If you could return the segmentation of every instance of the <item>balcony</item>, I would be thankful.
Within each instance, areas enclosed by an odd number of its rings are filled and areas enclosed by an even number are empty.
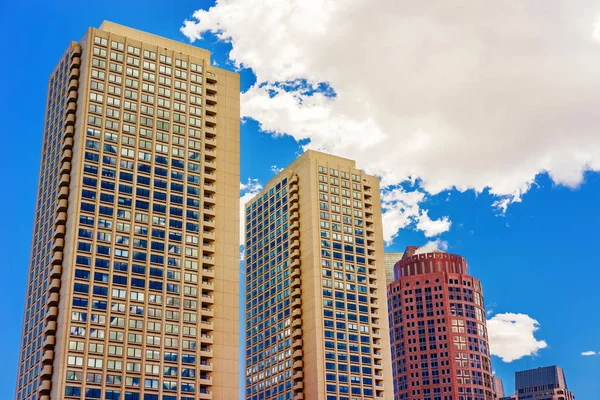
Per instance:
[[[209,104],[216,104],[217,102],[217,97],[216,95],[207,93],[205,97],[206,103]]]
[[[45,350],[52,349],[54,348],[55,344],[55,336],[51,335],[51,336],[46,337],[43,343],[43,347]]]
[[[211,358],[213,355],[213,350],[207,347],[201,347],[200,350],[200,356],[202,357]]]
[[[291,279],[300,278],[301,274],[301,272],[299,268],[293,268],[291,272]]]
[[[301,308],[297,308],[292,311],[292,317],[295,318],[301,318],[302,314]]]
[[[367,189],[371,189],[372,185],[371,187],[371,182],[369,180],[365,179],[363,179],[363,185],[365,190]]]
[[[67,114],[72,115],[70,114],[75,114],[77,110],[77,104],[74,102],[69,102],[67,105],[66,110]]]
[[[212,72],[208,72],[207,70],[206,74],[206,78],[207,82],[212,83],[216,83],[217,81],[217,75]]]
[[[300,279],[296,278],[297,279],[293,279],[291,283],[291,287],[294,289],[295,288],[299,288],[301,287],[301,283]]]
[[[45,394],[49,394],[49,393],[51,390],[51,381],[49,380],[43,380],[40,385],[39,388],[40,394],[44,395]]]
[[[202,289],[210,290],[214,290],[214,284],[211,282],[204,280],[202,282]]]
[[[204,129],[204,131],[207,135],[212,136],[216,135],[216,128],[211,126],[205,126]]]
[[[292,296],[292,298],[301,298],[301,296],[302,292],[300,288],[297,288],[293,290],[291,294]]]
[[[77,79],[71,79],[69,82],[68,86],[68,90],[71,91],[77,91],[78,89],[79,84]]]
[[[205,182],[203,186],[205,194],[206,193],[212,193],[212,194],[216,193],[216,188],[214,184],[211,183]]]
[[[216,168],[216,162],[212,160],[206,160],[205,159],[204,164],[205,169],[210,170],[215,170]]]
[[[290,221],[298,221],[299,217],[299,213],[297,212],[293,212],[291,213],[290,214]]]
[[[299,209],[299,206],[297,202],[292,202],[289,208],[289,211],[293,213],[297,213]],[[295,195],[296,197],[298,196],[296,195]]]
[[[68,174],[66,175],[70,174],[70,173],[72,166],[70,162],[69,161],[65,161],[61,163],[60,172],[61,175]],[[68,195],[68,190],[67,193]]]
[[[300,369],[300,371],[303,367],[303,361],[301,360],[297,360],[299,361],[295,361],[292,366],[293,369]]]
[[[213,266],[215,265],[215,261],[213,256],[208,256],[204,255],[202,258],[202,261],[203,265]]]
[[[206,115],[205,120],[207,126],[216,126],[216,123],[217,121],[215,116]]]
[[[204,176],[205,182],[207,182],[214,183],[216,180],[216,175],[214,172],[205,170],[204,172]]]
[[[214,304],[214,297],[210,295],[203,294],[201,297],[201,302],[204,304]]]
[[[295,350],[293,353],[293,358],[296,359],[301,359],[303,356],[303,352],[300,348],[299,350]]]
[[[56,209],[56,211],[60,213],[66,212],[68,207],[68,203],[67,200],[59,200]]]
[[[299,298],[297,298],[292,301],[292,305],[291,303],[293,309],[300,308],[302,305],[301,299]]]
[[[80,57],[76,56],[75,56],[71,58],[70,67],[72,68],[76,68],[80,66],[81,62],[81,61]]]
[[[62,174],[59,183],[60,188],[61,187],[68,187],[70,183],[70,175],[64,174]]]
[[[63,253],[58,251],[56,252],[55,252],[51,260],[51,264],[54,265],[62,265],[63,257]]]
[[[291,252],[290,256],[292,259],[295,258],[300,258],[300,251],[297,249]]]
[[[301,319],[294,319],[292,322],[292,327],[293,329],[297,329],[302,327],[302,323]]]
[[[209,93],[216,93],[217,91],[217,85],[213,83],[207,82],[206,86],[205,84],[206,92]]]
[[[201,361],[198,365],[199,369],[202,371],[212,372],[213,371],[213,367],[212,363],[205,361]]]
[[[202,276],[205,277],[210,277],[214,278],[214,270],[210,269],[204,268],[202,270]]]
[[[213,149],[206,147],[204,152],[205,154],[205,159],[214,160],[216,157],[216,151]]]
[[[53,363],[54,359],[54,351],[52,350],[46,350],[43,355],[42,362],[45,365],[50,365]]]
[[[200,337],[200,342],[204,344],[213,344],[213,340],[214,341],[212,336],[207,334],[201,334]]]
[[[294,185],[290,185],[289,191],[290,195],[297,194],[299,189],[297,184],[292,184]]]
[[[299,230],[299,225],[298,221],[295,221],[290,224],[290,228],[292,231],[297,230]]]
[[[67,217],[67,213],[63,211],[60,212],[59,211],[55,218],[55,224],[64,224],[66,221]],[[60,201],[64,201],[66,200],[62,200]]]
[[[303,371],[296,371],[293,375],[293,380],[302,380],[303,378]]]
[[[201,310],[201,315],[207,317],[214,317],[214,311],[212,308],[202,307]]]
[[[205,206],[203,209],[204,215],[208,216],[212,216],[213,217],[216,215],[214,207],[210,207]]]
[[[203,200],[204,204],[209,205],[215,205],[215,196],[207,193],[205,193],[203,197]]]
[[[302,391],[303,389],[303,382],[296,382],[293,386],[293,390],[296,391]]]
[[[289,178],[289,183],[290,185],[294,184],[297,184],[298,182],[298,176],[294,174],[293,176]]]
[[[47,305],[53,307],[54,307],[58,306],[59,302],[59,294],[57,293],[51,293],[48,297],[47,301]]]
[[[78,78],[80,74],[80,72],[79,68],[73,68],[70,70],[69,79]]]
[[[53,370],[53,366],[51,365],[44,365],[43,367],[40,375],[42,379],[49,378],[52,376]]]
[[[65,234],[65,229],[64,225],[59,225],[54,228],[54,238],[63,238]]]
[[[50,278],[52,279],[56,279],[61,277],[62,270],[62,266],[59,264],[55,265],[54,265],[50,272]]]
[[[211,148],[215,148],[217,144],[217,142],[216,138],[210,137],[206,137],[204,140],[206,147]]]
[[[292,331],[292,337],[295,338],[302,338],[303,333],[302,329],[296,329]]]
[[[52,279],[48,290],[49,290],[50,293],[56,292],[56,293],[60,292],[61,283],[60,279]]]
[[[49,335],[54,336],[55,332],[56,334],[57,323],[54,321],[50,321],[52,322],[48,322],[45,327],[45,335]]]
[[[211,400],[213,399],[212,394],[210,391],[205,391],[207,392],[199,392],[197,395],[199,400]]]
[[[212,115],[212,116],[216,115],[217,108],[214,105],[206,104],[204,108],[207,115]]]
[[[75,88],[74,90],[70,90],[67,97],[67,102],[71,102],[76,103],[77,101],[77,92]]]
[[[211,231],[209,231],[203,230],[202,234],[203,240],[210,241],[214,241],[215,239],[215,233]]]
[[[73,146],[73,138],[71,137],[65,137],[63,140],[63,149],[65,149],[72,150]]]
[[[203,226],[209,228],[214,228],[215,226],[215,221],[212,219],[208,218],[204,218],[203,221]]]
[[[75,117],[73,114],[69,114],[65,119],[64,123],[65,127],[67,126],[71,126],[75,125]]]
[[[56,251],[63,251],[64,247],[64,239],[60,238],[58,239],[56,239],[54,243],[53,248]]]
[[[51,306],[53,307],[49,307],[45,316],[45,320],[48,322],[49,321],[56,321],[58,317],[58,308],[55,306]],[[58,293],[51,293],[56,295]]]
[[[300,248],[300,241],[298,240],[292,240],[290,246],[290,250],[295,250]]]
[[[61,162],[66,162],[71,161],[72,157],[72,151],[70,150],[64,150],[62,153],[61,158]]]

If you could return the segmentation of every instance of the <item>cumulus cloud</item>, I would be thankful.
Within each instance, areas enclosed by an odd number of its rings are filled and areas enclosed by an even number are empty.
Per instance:
[[[487,324],[490,347],[491,354],[498,356],[505,362],[511,362],[530,355],[536,355],[539,350],[547,347],[547,343],[543,340],[536,339],[535,332],[539,329],[539,325],[538,321],[525,314],[507,313],[493,315],[493,318],[487,320]]]
[[[600,352],[590,351],[586,351],[581,353],[582,356],[593,356],[600,355]]]
[[[250,200],[258,193],[264,188],[257,179],[249,178],[246,183],[240,182],[240,191],[241,195],[240,200],[240,246],[244,246],[245,224],[245,204]]]
[[[423,246],[419,247],[415,252],[415,255],[429,253],[439,251],[447,251],[448,247],[448,243],[445,241],[438,239],[434,241],[430,241]]]
[[[478,0],[417,2],[406,0],[343,0],[266,0],[258,2],[239,0],[220,0],[208,10],[197,10],[181,29],[192,42],[208,31],[231,43],[230,59],[238,68],[252,68],[258,82],[242,95],[242,117],[256,119],[264,131],[293,136],[296,140],[311,139],[307,146],[357,160],[359,167],[382,177],[383,187],[417,179],[421,192],[435,194],[447,189],[485,191],[496,196],[495,207],[504,212],[511,202],[519,201],[535,180],[537,174],[546,172],[558,184],[577,186],[586,170],[600,170],[600,112],[600,24],[597,18],[600,7],[593,0],[581,0],[564,8],[564,0],[550,0],[540,3],[511,1],[483,2]],[[396,209],[389,212],[386,238],[392,238],[413,216],[415,204],[407,216]]]
[[[276,165],[272,165],[270,168],[274,175],[276,175],[284,169],[282,168],[281,168]]]

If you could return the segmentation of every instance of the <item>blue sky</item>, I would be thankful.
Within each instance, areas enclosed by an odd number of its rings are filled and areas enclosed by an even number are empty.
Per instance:
[[[289,32],[275,29],[263,38],[270,26],[240,26],[240,32],[255,32],[258,42],[239,40],[222,16],[243,14],[251,25],[253,13],[241,9],[212,10],[203,24],[193,24],[187,34],[213,29],[216,23],[234,40],[232,57],[250,68],[240,70],[248,118],[242,125],[241,182],[264,183],[273,176],[272,166],[284,167],[296,157],[302,145],[308,144],[357,158],[359,168],[366,168],[383,176],[387,184],[388,238],[397,233],[387,250],[402,251],[404,247],[438,240],[468,259],[471,273],[482,281],[489,318],[507,313],[523,314],[539,322],[538,330],[517,328],[517,341],[523,339],[523,354],[533,345],[545,340],[547,347],[508,363],[494,356],[493,369],[504,379],[506,392],[512,392],[514,370],[557,364],[565,369],[569,385],[579,399],[600,399],[600,356],[581,356],[584,351],[600,352],[599,271],[600,179],[598,159],[587,153],[599,148],[596,121],[585,112],[598,98],[575,85],[598,88],[600,76],[585,69],[563,64],[561,71],[578,72],[573,82],[562,75],[536,88],[536,79],[526,75],[532,83],[512,92],[515,81],[510,80],[503,86],[520,108],[514,110],[498,88],[485,84],[499,73],[483,65],[472,78],[482,84],[476,88],[420,79],[431,70],[427,57],[408,46],[387,51],[411,56],[397,60],[377,46],[352,56],[353,66],[336,62],[345,57],[343,31],[327,31],[331,15],[309,15],[316,28],[307,35],[302,32],[303,7],[272,13],[273,22],[288,22]],[[67,1],[25,2],[1,2],[0,7],[0,34],[8,39],[5,50],[19,63],[0,63],[0,114],[3,124],[5,156],[1,159],[5,194],[0,200],[5,217],[0,228],[0,250],[4,256],[4,275],[0,296],[6,326],[0,333],[0,342],[4,343],[4,362],[0,364],[0,398],[12,398],[14,392],[43,124],[47,77],[70,40],[79,40],[88,26],[98,26],[105,19],[178,40],[189,41],[179,30],[196,9],[208,9],[214,2],[179,1],[168,4],[152,1],[86,2],[74,7]],[[229,55],[233,45],[206,34],[193,44],[212,50],[214,60],[223,68],[236,68]],[[403,74],[389,74],[390,89],[407,88],[387,93],[378,73],[366,74],[359,68],[364,62],[374,71],[379,65],[396,66]],[[550,69],[562,59],[577,58],[567,38],[550,49],[557,57],[546,60]],[[453,66],[463,69],[433,47],[436,63],[448,62],[443,74],[443,81],[462,81],[464,74],[454,75]],[[358,17],[354,23],[364,41],[376,40],[385,46],[385,36],[361,28]],[[324,43],[319,59],[299,58],[307,44]],[[299,81],[301,89],[294,92],[264,82]],[[412,57],[422,57],[422,74],[403,67]],[[513,9],[514,26],[534,26],[542,21],[525,20]],[[576,90],[582,90],[576,101],[544,103],[542,99],[574,96]],[[463,98],[473,110],[465,119],[455,107]],[[556,30],[575,31],[567,20],[551,21]],[[467,46],[455,51],[461,60],[473,56]],[[530,120],[518,110],[529,107],[540,114]],[[501,199],[511,203],[504,214],[493,204]],[[340,34],[332,46],[317,35]],[[352,140],[361,135],[373,147],[363,147]],[[450,131],[461,147],[455,150],[445,133]],[[478,120],[481,113],[493,121],[493,128]],[[537,90],[535,99],[520,105],[521,99],[531,97],[529,90]],[[266,100],[257,81],[271,91]],[[372,16],[385,26],[385,18],[376,13]],[[585,59],[597,70],[596,58]],[[410,102],[397,102],[396,98],[410,97]],[[569,85],[554,85],[563,78]],[[565,96],[553,96],[564,89]],[[383,105],[376,95],[387,100]],[[432,148],[432,157],[424,156]]]

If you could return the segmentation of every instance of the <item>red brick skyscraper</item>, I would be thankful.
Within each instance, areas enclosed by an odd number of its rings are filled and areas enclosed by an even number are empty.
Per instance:
[[[388,286],[388,301],[395,400],[493,400],[492,375],[482,289],[479,281],[468,275],[467,262],[463,257],[438,251],[420,254],[417,247],[407,247],[402,259],[395,264],[395,281]]]

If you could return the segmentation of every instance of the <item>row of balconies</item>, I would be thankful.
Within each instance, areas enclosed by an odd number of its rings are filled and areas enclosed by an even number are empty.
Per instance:
[[[38,388],[40,400],[50,400],[50,393],[52,386],[52,379],[56,328],[57,330],[58,308],[60,294],[65,228],[67,217],[71,165],[75,119],[77,108],[78,84],[81,49],[78,44],[72,48],[67,101],[67,106],[65,112],[64,129],[61,158],[58,201],[55,212],[53,243],[52,251],[53,255],[51,262],[52,267],[49,278],[50,282],[46,304],[45,321],[42,364],[42,370],[40,376],[40,384]]]

